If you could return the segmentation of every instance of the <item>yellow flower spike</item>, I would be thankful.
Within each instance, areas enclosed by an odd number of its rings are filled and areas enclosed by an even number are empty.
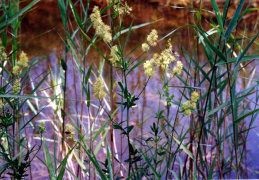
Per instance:
[[[75,133],[75,128],[73,127],[74,126],[69,123],[68,123],[64,126],[66,126],[65,131],[65,132],[68,136],[67,135],[67,140],[72,141],[74,141],[74,137],[73,137]]]
[[[118,46],[116,45],[111,48],[111,52],[109,60],[114,66],[116,62],[116,61],[120,60],[119,59],[117,52],[118,52]]]
[[[65,128],[65,132],[66,134],[70,134],[74,132],[74,128],[73,125],[69,124],[71,123],[66,123]]]
[[[41,134],[46,132],[45,123],[46,122],[41,121],[39,125],[38,130],[37,129],[36,134]]]
[[[18,63],[17,63],[21,68],[25,68],[28,67],[28,58],[26,53],[22,52],[20,55],[20,59]]]
[[[157,53],[155,53],[151,59],[150,61],[152,62],[154,67],[159,67],[161,63],[161,56]]]
[[[157,44],[158,39],[158,35],[157,30],[153,29],[149,35],[147,36],[147,40],[150,45],[152,46],[156,46]]]
[[[2,100],[0,100],[0,108],[3,108],[4,106],[4,104]]]
[[[200,96],[198,92],[194,91],[193,93],[192,91],[191,98],[193,102],[197,102],[197,100],[198,100]]]
[[[144,73],[149,77],[153,77],[156,73],[155,69],[154,71],[154,66],[152,62],[153,61],[146,61],[143,66],[144,68]]]
[[[93,92],[94,96],[98,99],[102,99],[102,98],[106,97],[106,93],[104,91],[104,83],[101,77],[99,77],[95,80],[97,81],[93,84]]]
[[[18,79],[15,79],[14,84],[12,89],[13,93],[14,94],[18,94],[21,89],[20,87],[20,83]]]
[[[181,61],[177,61],[176,64],[176,65],[173,69],[173,74],[179,74],[177,75],[181,74],[183,67],[183,65]]]
[[[191,115],[191,111],[192,110],[188,109],[184,111],[184,116],[190,116]]]
[[[130,13],[132,10],[132,8],[128,6],[127,2],[125,2],[124,6],[124,10],[125,14],[130,14]]]
[[[6,55],[5,48],[4,47],[0,45],[0,62],[5,62],[3,61],[7,60],[7,53]]]
[[[21,70],[20,66],[16,65],[14,66],[12,71],[14,75],[19,75]]]
[[[197,107],[196,102],[192,102],[191,104],[191,108],[194,109],[198,108]]]
[[[150,49],[150,47],[147,43],[143,43],[142,45],[142,49],[145,53],[146,52]]]
[[[101,18],[101,16],[98,6],[95,6],[91,15],[90,14],[90,18],[93,23],[93,27],[95,30],[97,35],[101,37],[105,43],[110,43],[112,40],[111,29],[108,25],[104,24]]]

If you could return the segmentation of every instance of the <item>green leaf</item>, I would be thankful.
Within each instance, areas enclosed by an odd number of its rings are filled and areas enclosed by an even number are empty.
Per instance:
[[[126,75],[126,76],[132,71],[136,68],[145,60],[147,59],[145,58],[143,58],[143,59],[136,63],[133,67],[129,69]]]
[[[221,33],[224,34],[224,31],[222,19],[220,13],[216,2],[214,1],[216,0],[211,0],[212,8],[214,9],[217,20],[220,28]]]
[[[239,17],[239,19],[246,15],[247,14],[254,11],[258,11],[259,9],[259,8],[248,8],[250,9],[246,9]]]
[[[158,180],[162,179],[161,178],[160,175],[159,175],[154,167],[151,163],[149,159],[146,155],[146,154],[142,152],[142,151],[137,145],[135,142],[131,141],[132,145],[133,143],[134,145],[138,151],[142,156],[148,166],[149,167],[156,178]]]
[[[258,109],[251,111],[248,113],[236,119],[235,123],[239,123],[240,122],[247,117],[259,111],[259,109]]]
[[[109,129],[108,128],[106,129],[105,130],[102,136],[102,137],[98,142],[98,143],[95,148],[94,152],[94,156],[95,154],[96,156],[99,151],[101,147],[103,142],[107,135]]]
[[[88,84],[87,97],[87,106],[89,109],[91,101],[90,90],[90,85]]]
[[[56,180],[55,173],[54,175],[54,170],[52,162],[52,159],[50,155],[48,147],[46,143],[46,139],[44,137],[43,139],[43,150],[46,163],[48,171],[49,171],[50,179],[52,180]]]
[[[238,59],[238,57],[233,58],[229,59],[228,58],[227,62],[225,62],[221,60],[216,63],[216,66],[224,65],[227,64],[236,63]],[[259,59],[259,55],[253,55],[249,56],[243,56],[240,60],[240,62],[248,61],[252,60]]]
[[[128,135],[132,130],[134,127],[133,125],[129,126],[128,125],[127,130]]]
[[[109,119],[107,119],[105,123],[101,126],[101,129],[100,127],[97,133],[96,133],[94,138],[93,139],[94,142],[99,136],[103,131],[104,133],[104,130],[106,126],[110,121],[112,118],[117,112],[120,108],[120,106],[111,114],[113,115],[110,115]]]
[[[213,179],[213,172],[216,160],[216,156],[217,157],[216,155],[213,160],[212,165],[211,165],[208,177],[209,180],[212,179]]]
[[[175,140],[178,145],[180,145],[180,148],[184,150],[186,154],[187,154],[194,160],[195,159],[193,154],[190,152],[186,146],[182,144],[182,141],[178,140],[175,136],[170,133],[168,134]]]
[[[199,20],[201,20],[201,15],[198,11],[196,14],[196,18]]]
[[[85,77],[85,84],[86,86],[89,80],[92,68],[92,63],[91,63],[88,69],[87,73]]]
[[[22,14],[28,10],[33,6],[39,2],[41,0],[35,0],[33,1],[28,5],[22,9],[12,16],[13,17],[8,18],[8,20],[1,23],[0,24],[0,32],[10,24],[16,20],[18,20],[16,19],[22,15]]]
[[[238,19],[240,13],[244,4],[245,0],[240,0],[240,1],[233,17],[232,17],[230,22],[226,30],[224,38],[227,39],[236,25],[236,23]]]
[[[71,148],[63,160],[60,165],[62,165],[62,167],[57,178],[57,180],[62,180],[64,175],[65,170],[66,168],[67,160],[71,152],[73,151],[77,144],[75,145],[74,146],[72,149]]]
[[[203,37],[206,42],[210,47],[217,55],[218,56],[225,62],[227,62],[227,58],[225,56],[218,48],[213,45],[207,37],[204,32],[195,26],[190,26],[196,28],[201,36]]]
[[[70,7],[73,14],[76,20],[77,23],[81,28],[82,24],[81,20],[78,14],[72,1],[73,0],[69,0]]]

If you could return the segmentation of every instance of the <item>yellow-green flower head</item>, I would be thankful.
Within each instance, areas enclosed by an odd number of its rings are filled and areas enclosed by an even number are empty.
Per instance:
[[[20,87],[20,83],[18,79],[15,79],[14,84],[12,89],[13,93],[14,94],[18,94],[20,92],[21,88]]]
[[[114,10],[117,11],[120,15],[124,14],[124,8],[119,6],[114,6]]]
[[[153,29],[149,35],[147,37],[147,42],[152,46],[156,46],[157,44],[158,39],[158,35],[157,30]]]
[[[183,67],[183,65],[181,61],[177,61],[176,64],[176,65],[173,69],[173,74],[181,74]]]
[[[179,57],[180,56],[178,52],[174,52],[174,56]]]
[[[97,99],[101,99],[105,97],[106,97],[106,93],[104,91],[104,83],[101,77],[99,77],[95,80],[97,81],[93,84],[93,91],[94,95]]]
[[[111,4],[114,2],[115,3],[119,3],[121,1],[119,0],[113,0],[115,1],[111,0],[108,0],[108,3]]]
[[[21,70],[20,66],[16,65],[14,66],[12,71],[14,75],[19,75]]]
[[[184,111],[184,116],[190,116],[192,112],[190,111],[192,110],[188,109]]]
[[[26,53],[22,52],[20,55],[19,62],[17,63],[21,68],[25,68],[28,67],[28,58]]]
[[[182,107],[183,110],[189,109],[191,105],[191,104],[190,100],[186,100],[188,101],[183,102]]]
[[[3,108],[4,106],[4,104],[2,100],[0,100],[0,108]]]
[[[200,96],[198,92],[194,91],[193,93],[192,91],[191,97],[192,101],[196,103]]]
[[[114,3],[117,3],[113,6],[114,10],[115,11],[116,11],[121,15],[123,15],[130,14],[130,13],[132,10],[132,8],[128,6],[127,2],[124,3],[124,5],[118,0]]]
[[[115,45],[111,48],[111,52],[109,60],[114,66],[116,63],[116,61],[119,61],[119,55],[117,54],[119,50],[118,51],[118,47],[119,46]]]
[[[111,31],[110,27],[108,25],[104,24],[101,18],[101,16],[98,6],[95,6],[91,15],[90,16],[91,21],[93,22],[93,26],[95,30],[97,35],[101,37],[105,43],[110,43],[112,39],[112,36],[110,31]]]
[[[156,73],[156,71],[154,69],[154,65],[152,61],[150,60],[149,60],[145,62],[143,66],[144,66],[144,73],[149,77],[153,77]]]
[[[142,49],[145,53],[146,52],[150,49],[150,47],[147,43],[143,43],[142,45]]]
[[[5,48],[4,47],[0,45],[0,62],[5,62],[3,61],[7,60],[7,53],[6,55]]]
[[[171,42],[171,38],[169,38],[167,42],[167,48],[170,52],[171,54],[172,52],[172,47]]]
[[[69,134],[73,133],[72,134],[76,133],[74,131],[74,129],[73,125],[69,124],[71,123],[66,123],[65,128],[65,133]]]
[[[189,100],[185,101],[187,102],[183,102],[182,107],[183,113],[184,111],[184,116],[190,116],[191,114],[191,101]]]
[[[152,62],[154,67],[159,67],[161,63],[161,57],[158,53],[154,53],[154,54],[150,61]]]
[[[41,121],[39,125],[38,130],[37,129],[36,134],[41,134],[46,132],[45,123],[46,122]]]
[[[171,39],[168,40],[167,48],[168,49],[166,49],[161,52],[160,59],[160,65],[162,69],[166,70],[169,66],[169,64],[175,61],[175,57],[172,54],[172,50]]]
[[[132,10],[132,8],[128,6],[127,2],[125,2],[124,7],[124,13],[126,14],[130,14],[130,13]]]
[[[192,110],[193,109],[196,109],[197,107],[196,102],[192,102],[190,106]]]
[[[75,133],[75,128],[73,127],[74,126],[69,123],[68,123],[64,126],[66,126],[65,131],[65,132],[68,136],[67,139],[70,140],[74,140],[74,137],[73,137]]]
[[[173,62],[174,58],[168,50],[167,48],[166,50],[162,51],[161,56],[160,54],[161,59],[160,62],[161,60],[160,64],[162,69],[166,70],[169,66],[170,63]]]

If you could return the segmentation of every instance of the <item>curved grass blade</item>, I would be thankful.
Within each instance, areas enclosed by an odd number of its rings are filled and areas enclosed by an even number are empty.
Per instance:
[[[137,25],[130,28],[125,29],[116,33],[116,34],[113,38],[113,40],[116,40],[120,35],[125,33],[131,30],[140,28],[151,24],[162,20],[163,19],[158,19],[160,20],[152,21],[150,22]]]
[[[230,22],[227,28],[225,33],[224,38],[227,39],[236,25],[236,23],[238,19],[240,13],[244,4],[245,0],[240,0],[240,1],[233,17],[232,17]]]

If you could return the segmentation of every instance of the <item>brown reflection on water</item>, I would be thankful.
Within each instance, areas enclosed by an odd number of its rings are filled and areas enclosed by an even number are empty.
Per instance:
[[[58,56],[64,56],[64,45],[61,39],[64,35],[57,1],[40,1],[36,8],[27,14],[23,21],[21,31],[21,43],[24,44],[22,48],[29,56],[33,57],[45,55],[49,55],[46,59],[39,64],[36,69],[32,71],[32,77],[36,77],[42,73],[48,72],[50,67],[57,70],[53,73],[59,73],[59,63]],[[175,9],[161,5],[154,0],[153,3],[138,4],[128,3],[133,7],[133,11],[130,16],[126,17],[125,22],[125,27],[128,27],[134,18],[134,25],[154,21],[159,21],[143,28],[133,30],[126,50],[126,54],[135,46],[146,39],[147,34],[153,29],[157,29],[161,38],[180,26],[193,23],[195,15],[191,10]],[[152,83],[161,88],[160,77],[158,76],[153,78],[151,83],[147,87],[137,105],[131,112],[133,119],[131,119],[131,124],[136,126],[133,133],[137,139],[142,132],[146,137],[150,130],[149,125],[155,120],[151,117],[158,109],[158,105],[159,98]],[[81,113],[81,106],[80,97],[81,91],[79,87],[81,80],[75,77],[78,76],[74,62],[70,59],[68,63],[69,71],[68,86],[67,93],[78,113]],[[182,28],[171,35],[174,51],[180,52],[181,46],[185,47],[189,52],[193,52],[195,47],[196,39],[192,39],[193,35],[191,30],[187,28]],[[141,67],[138,68],[129,79],[130,88],[135,94],[139,93],[145,82],[146,78]],[[254,27],[258,19],[257,14],[253,14],[245,17],[245,20],[238,29],[239,33],[242,34],[244,29],[248,30],[247,36],[254,34]],[[97,68],[101,58],[96,51],[92,48],[87,57],[86,63],[94,62],[94,68]],[[206,21],[210,16],[206,13],[202,13],[202,19],[204,23],[204,28],[207,30],[212,29]],[[126,145],[121,138],[119,133],[116,133],[116,142],[123,145],[123,149],[118,151],[123,152]],[[52,110],[46,110],[42,118],[52,119]],[[109,51],[103,44],[97,43],[98,47],[108,55]],[[75,113],[71,107],[71,104],[67,103],[66,109],[75,117]],[[158,50],[165,49],[166,40],[159,43]],[[105,79],[108,81],[109,69],[105,68],[103,74]],[[131,57],[136,58],[142,53],[139,48]],[[175,97],[178,100],[180,93],[174,91]],[[145,123],[143,128],[141,124],[149,118],[151,122]],[[180,81],[176,80],[173,85],[182,85]],[[172,115],[177,110],[177,106],[173,106]],[[120,154],[123,158],[121,159],[126,159],[127,152],[124,154]],[[84,113],[83,119],[86,123],[88,118]],[[201,60],[205,60],[204,54],[200,55]],[[84,106],[83,112],[88,112],[84,104]],[[235,8],[232,8],[230,14],[233,14]],[[54,138],[54,134],[49,134],[50,138]],[[37,165],[36,169],[41,169],[40,165]],[[51,84],[45,84],[46,87],[53,85]],[[53,91],[47,91],[52,95]],[[165,104],[166,102],[162,100],[161,103]],[[40,81],[38,77],[35,82]],[[92,114],[97,113],[94,110]],[[125,113],[123,115],[125,120]]]

